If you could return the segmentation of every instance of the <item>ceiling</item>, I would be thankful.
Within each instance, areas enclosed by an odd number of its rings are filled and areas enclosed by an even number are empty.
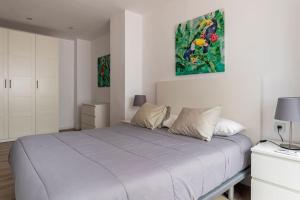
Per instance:
[[[162,0],[0,0],[0,26],[45,34],[49,34],[66,38],[79,38],[91,40],[102,34],[109,31],[109,18],[124,9],[128,9],[138,13],[143,13],[156,4],[160,4]]]

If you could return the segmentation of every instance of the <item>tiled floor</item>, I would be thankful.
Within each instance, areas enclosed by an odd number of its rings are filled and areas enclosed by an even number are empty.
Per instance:
[[[8,157],[9,149],[12,143],[7,142],[9,143],[0,143],[0,200],[14,200],[14,187],[13,180],[11,175],[10,168],[8,162]],[[250,200],[250,191],[249,187],[242,185],[237,185],[235,188],[235,196],[236,200]],[[227,198],[225,197],[220,197],[216,200],[227,200]]]

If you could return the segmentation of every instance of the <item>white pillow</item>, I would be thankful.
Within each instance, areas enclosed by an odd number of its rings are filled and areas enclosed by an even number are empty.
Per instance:
[[[179,115],[171,114],[170,114],[169,118],[163,121],[163,127],[165,127],[170,128],[173,124],[177,118],[178,116]]]
[[[214,131],[214,135],[226,136],[230,136],[238,133],[245,129],[246,128],[242,125],[238,123],[228,119],[220,119],[216,126]]]

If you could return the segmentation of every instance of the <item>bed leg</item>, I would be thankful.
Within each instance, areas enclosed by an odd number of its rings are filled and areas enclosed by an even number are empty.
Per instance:
[[[234,186],[233,186],[229,188],[228,193],[228,199],[230,200],[234,200]]]

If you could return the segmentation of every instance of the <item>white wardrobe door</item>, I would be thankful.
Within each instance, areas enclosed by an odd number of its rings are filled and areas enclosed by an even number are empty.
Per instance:
[[[36,76],[38,87],[36,91],[36,134],[58,132],[59,122],[59,91],[58,87],[59,59],[59,42],[57,38],[54,38],[45,36],[37,35],[36,38]]]
[[[7,29],[0,28],[0,140],[3,139],[8,139],[8,98],[7,79],[7,63],[8,49],[7,45],[8,33]]]
[[[9,99],[9,138],[15,138],[27,135],[35,134],[35,34],[9,30],[9,35],[8,33],[9,41],[9,69]]]

